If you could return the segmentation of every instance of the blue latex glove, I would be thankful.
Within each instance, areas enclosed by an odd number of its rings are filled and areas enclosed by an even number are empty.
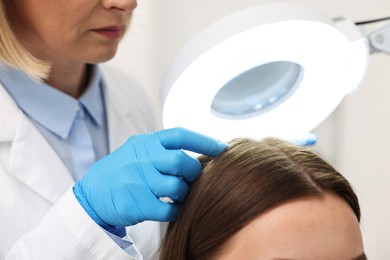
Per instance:
[[[164,221],[174,221],[178,214],[180,202],[184,199],[188,190],[188,183],[196,179],[201,172],[201,166],[199,161],[185,153],[181,149],[211,156],[215,156],[222,152],[228,145],[212,138],[181,128],[175,128],[144,135],[138,135],[131,137],[119,148],[111,154],[95,163],[86,174],[74,187],[74,192],[79,202],[87,212],[98,224],[107,229],[107,225],[119,227],[134,225],[145,220]],[[161,202],[161,197],[168,197],[176,203]]]

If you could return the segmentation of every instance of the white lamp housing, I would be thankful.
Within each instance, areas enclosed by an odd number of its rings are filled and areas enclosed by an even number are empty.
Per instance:
[[[163,106],[163,120],[164,128],[182,126],[226,141],[239,136],[258,138],[269,136],[276,136],[289,139],[294,139],[312,130],[331,114],[345,96],[359,85],[367,66],[370,50],[368,42],[353,23],[343,18],[333,20],[305,6],[297,4],[268,4],[244,10],[227,17],[213,24],[195,36],[178,54],[166,71],[161,87],[161,102]]]

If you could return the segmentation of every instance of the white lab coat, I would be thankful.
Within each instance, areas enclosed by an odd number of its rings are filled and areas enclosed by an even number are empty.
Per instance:
[[[17,106],[1,84],[0,86],[0,259],[15,259],[19,260],[30,259],[49,260],[68,259],[132,259],[109,238],[106,234],[86,213],[76,200],[71,188],[75,182],[59,157],[36,128]],[[102,66],[103,75],[107,85],[106,97],[110,148],[111,151],[119,146],[131,135],[155,131],[159,127],[156,120],[156,115],[152,112],[149,99],[142,88],[116,70]],[[160,240],[161,230],[161,225],[155,222],[145,222],[128,229],[128,232],[143,255],[145,259],[149,259]]]

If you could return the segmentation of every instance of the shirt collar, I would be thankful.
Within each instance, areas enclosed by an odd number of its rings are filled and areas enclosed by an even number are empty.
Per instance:
[[[104,118],[104,110],[103,93],[103,89],[102,78],[101,73],[97,66],[93,66],[91,70],[91,74],[90,81],[86,90],[83,94],[79,99],[79,103],[80,101],[84,107],[89,114],[89,115],[98,126],[102,126]]]
[[[35,81],[21,71],[10,67],[6,67],[0,70],[0,81],[13,98],[19,107],[28,115],[50,131],[64,139],[68,137],[81,103],[88,113],[98,125],[102,125],[104,113],[103,106],[103,99],[101,87],[101,74],[97,66],[91,66],[92,70],[91,77],[86,91],[78,100],[40,81]]]

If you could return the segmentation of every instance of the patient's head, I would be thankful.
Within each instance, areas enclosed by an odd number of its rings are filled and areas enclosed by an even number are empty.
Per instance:
[[[237,139],[232,141],[227,151],[215,158],[205,157],[200,158],[203,168],[203,173],[192,185],[176,222],[170,223],[161,252],[161,260],[176,259],[336,259],[365,259],[361,234],[359,226],[360,210],[357,198],[348,181],[327,162],[318,155],[308,149],[296,146],[275,138],[268,138],[261,141],[246,139]]]

